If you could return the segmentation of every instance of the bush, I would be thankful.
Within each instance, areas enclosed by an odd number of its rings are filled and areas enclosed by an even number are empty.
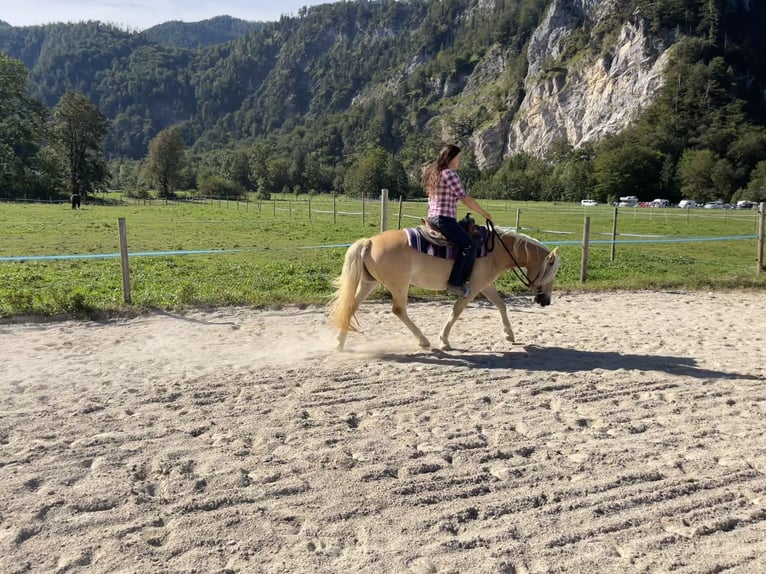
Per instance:
[[[225,197],[240,197],[245,195],[245,189],[239,184],[214,173],[204,173],[199,176],[198,181],[198,189],[199,193],[206,196],[222,198]]]

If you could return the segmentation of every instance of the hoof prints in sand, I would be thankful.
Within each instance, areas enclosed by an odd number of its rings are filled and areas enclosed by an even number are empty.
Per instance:
[[[55,392],[52,381],[29,375],[22,391],[4,394],[0,430],[0,474],[2,498],[0,570],[62,572],[165,571],[178,572],[614,572],[761,572],[766,565],[766,453],[762,444],[764,425],[763,372],[722,354],[715,366],[695,357],[683,371],[657,368],[656,351],[645,350],[651,369],[620,368],[620,350],[599,348],[597,366],[586,334],[565,353],[553,349],[550,356],[571,357],[581,343],[587,371],[558,360],[543,366],[543,340],[529,356],[523,349],[485,354],[409,352],[394,357],[322,352],[254,367],[232,359],[211,370],[155,381],[139,360],[119,378],[86,382],[62,376],[63,391]],[[669,348],[683,336],[683,328],[667,334],[664,320],[656,319],[663,357],[683,352]],[[526,319],[516,332],[527,333],[558,322],[548,315]],[[607,324],[595,304],[580,320],[591,326]],[[415,321],[437,331],[441,314],[428,323],[426,310],[415,306]],[[640,339],[627,340],[634,366]],[[728,337],[746,340],[753,332],[729,330]],[[491,347],[499,333],[489,330],[480,336]],[[692,340],[703,349],[714,344],[707,340]],[[635,318],[646,329],[649,316]]]

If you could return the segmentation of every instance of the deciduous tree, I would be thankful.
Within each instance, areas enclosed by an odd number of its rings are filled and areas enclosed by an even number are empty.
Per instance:
[[[52,111],[52,136],[66,169],[69,191],[85,196],[106,183],[109,177],[104,154],[103,143],[109,129],[109,121],[87,97],[78,92],[66,91]]]
[[[160,197],[170,197],[178,184],[182,179],[182,172],[184,164],[184,158],[185,144],[179,127],[172,126],[159,132],[151,141],[146,159],[146,170],[150,180],[154,184],[159,185]]]

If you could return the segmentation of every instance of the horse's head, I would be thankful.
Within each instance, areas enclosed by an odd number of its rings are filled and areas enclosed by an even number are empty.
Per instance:
[[[558,254],[558,248],[548,253],[541,251],[541,257],[529,259],[527,266],[527,275],[530,280],[530,288],[533,293],[535,302],[542,306],[546,306],[550,304],[553,285],[560,261]]]
[[[510,259],[509,265],[511,268],[526,267],[526,273],[522,273],[523,277],[519,277],[532,291],[535,302],[543,307],[550,304],[553,285],[560,261],[557,248],[550,251],[535,239],[520,233],[514,233],[504,230],[499,236]],[[505,238],[511,239],[510,244],[506,243]]]

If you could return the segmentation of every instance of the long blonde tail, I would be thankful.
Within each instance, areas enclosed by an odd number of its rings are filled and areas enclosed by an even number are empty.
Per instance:
[[[358,240],[347,249],[341,275],[334,280],[337,290],[329,305],[329,318],[332,325],[344,332],[352,331],[357,332],[359,328],[356,318],[356,293],[361,280],[364,268],[363,257],[369,250],[371,243],[370,238],[363,238]]]

